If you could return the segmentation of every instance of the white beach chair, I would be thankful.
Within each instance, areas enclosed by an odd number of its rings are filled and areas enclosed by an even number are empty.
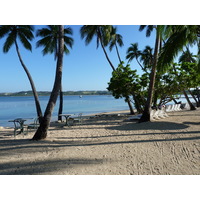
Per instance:
[[[181,106],[180,102],[178,105],[177,103],[177,111],[181,111],[183,109],[180,108]]]
[[[167,105],[166,108],[166,112],[170,112],[171,110],[172,105]]]
[[[153,110],[154,112],[153,111],[151,116],[153,120],[159,120],[160,119],[159,114],[160,110]]]
[[[184,107],[184,109],[185,109],[189,110],[190,108],[189,103],[187,102]]]

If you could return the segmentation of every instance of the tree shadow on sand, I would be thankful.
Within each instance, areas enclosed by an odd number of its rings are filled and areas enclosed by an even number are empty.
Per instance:
[[[107,129],[114,130],[128,131],[133,130],[166,130],[180,130],[188,128],[189,126],[184,124],[178,123],[170,122],[154,121],[156,122],[151,122],[137,123],[131,122],[133,123],[128,123],[120,124],[116,126],[113,126],[107,127]]]
[[[94,165],[99,164],[104,162],[104,160],[102,159],[98,159],[78,158],[72,158],[68,159],[46,159],[31,161],[33,162],[27,161],[23,161],[25,160],[7,162],[2,164],[0,164],[0,175],[29,175],[46,174],[53,173],[62,174],[63,172],[67,174],[70,169],[71,168],[82,167],[86,165]]]

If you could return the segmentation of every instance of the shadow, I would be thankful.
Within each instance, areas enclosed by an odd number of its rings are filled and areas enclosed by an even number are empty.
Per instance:
[[[30,163],[30,161],[24,161],[24,160],[16,162],[9,162],[1,164],[0,165],[0,175],[28,175],[47,174],[53,172],[56,174],[59,174],[59,170],[61,170],[65,169],[67,175],[67,170],[71,169],[69,168],[81,167],[85,165],[94,165],[99,164],[104,162],[106,161],[102,159],[98,159],[76,158],[72,158],[68,159],[44,159],[40,161],[34,161]]]
[[[183,122],[183,124],[198,125],[200,125],[200,122]]]
[[[150,135],[148,136],[155,135],[153,136],[158,135],[173,135],[188,134],[197,134],[199,133],[200,135],[200,131],[192,131],[188,132],[170,132],[154,133],[156,132],[150,133],[140,133],[126,134],[122,134],[118,135],[120,134],[110,135],[93,136],[79,137],[56,137],[56,139],[86,139],[105,138],[120,137],[124,137],[128,136],[126,137],[135,136],[146,136]]]
[[[1,148],[0,151],[1,156],[7,156],[18,153],[26,153],[28,154],[38,152],[43,152],[45,147],[47,151],[53,151],[57,149],[55,148],[69,147],[73,147],[80,146],[78,147],[87,146],[110,145],[122,144],[141,143],[157,142],[176,141],[198,140],[199,140],[200,136],[196,136],[194,137],[185,137],[167,138],[155,139],[157,138],[151,139],[145,139],[127,140],[103,142],[99,142],[99,140],[94,141],[74,140],[67,140],[66,142],[66,138],[52,141],[45,140],[39,141],[35,141],[21,140],[10,142],[6,144],[1,142],[0,145],[4,147],[7,145],[7,147],[5,148]],[[192,134],[199,134],[200,132],[198,131],[194,131],[190,132],[181,132],[177,134],[185,134],[183,133]],[[157,135],[154,133],[150,133],[147,135]],[[110,136],[100,136],[98,137],[95,138],[105,137],[109,137]],[[131,136],[129,135],[116,135],[119,136]],[[132,134],[132,136],[138,135],[136,134]],[[163,135],[166,133],[162,134],[161,133],[158,135]],[[145,132],[143,135],[146,136]],[[175,133],[171,133],[169,134],[173,134]],[[110,137],[114,137],[115,136],[111,136]]]
[[[107,127],[107,129],[114,130],[121,130],[125,131],[138,130],[179,130],[188,128],[190,126],[184,125],[186,124],[181,124],[172,122],[168,122],[156,121],[155,122],[151,122],[137,123],[130,123],[122,124],[117,126]]]

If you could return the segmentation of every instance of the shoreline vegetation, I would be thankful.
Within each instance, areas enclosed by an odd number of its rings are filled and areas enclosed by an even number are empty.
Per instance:
[[[78,96],[83,95],[112,95],[113,97],[112,92],[111,92],[107,90],[83,90],[85,91],[79,90],[81,91],[63,91],[63,95],[65,96],[70,95],[68,96],[73,95],[80,95]],[[33,96],[33,92],[31,91],[22,91],[18,92],[13,92],[7,93],[9,92],[0,93],[0,97],[13,96]],[[51,92],[49,91],[41,91],[37,92],[38,94],[38,96],[50,96]],[[196,94],[196,91],[195,89],[191,89],[191,92],[195,92],[194,94]],[[184,94],[181,93],[177,94],[175,94],[179,96]],[[187,92],[185,93],[189,94],[191,93]]]
[[[85,90],[87,91],[65,91],[64,90],[63,95],[112,95],[112,93],[108,91],[104,90],[95,90],[89,91]],[[21,92],[5,93],[0,93],[0,96],[33,96],[33,92],[31,91],[19,91]],[[39,91],[38,94],[38,96],[50,96],[51,92],[49,91]]]

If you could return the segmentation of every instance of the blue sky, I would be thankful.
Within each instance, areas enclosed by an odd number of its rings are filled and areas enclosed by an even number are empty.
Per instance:
[[[84,40],[81,39],[79,31],[81,26],[77,25],[69,25],[73,30],[73,34],[74,44],[72,49],[70,49],[70,54],[64,56],[63,79],[63,91],[93,90],[106,90],[109,81],[111,76],[112,70],[105,56],[101,47],[96,48],[96,38],[90,44],[86,46]],[[56,63],[54,60],[54,56],[50,54],[43,56],[42,53],[42,48],[36,48],[36,43],[39,38],[35,38],[32,42],[32,52],[25,50],[20,44],[19,46],[22,57],[34,80],[37,91],[51,91],[54,82]],[[7,54],[2,53],[2,48],[5,38],[0,39],[0,63],[1,67],[0,80],[0,92],[13,92],[31,90],[30,84],[24,71],[20,63],[14,45]],[[148,39],[145,35],[145,31],[141,32],[138,31],[139,27],[138,25],[117,25],[118,33],[122,35],[123,37],[124,46],[119,49],[122,60],[126,61],[126,52],[131,43],[138,42],[140,51],[147,45],[154,47],[155,35],[154,31]],[[119,64],[115,48],[111,53],[107,47],[108,54],[115,67]],[[137,69],[139,74],[141,74],[141,70],[136,61],[131,61],[131,69]],[[35,31],[43,26],[35,26]]]

